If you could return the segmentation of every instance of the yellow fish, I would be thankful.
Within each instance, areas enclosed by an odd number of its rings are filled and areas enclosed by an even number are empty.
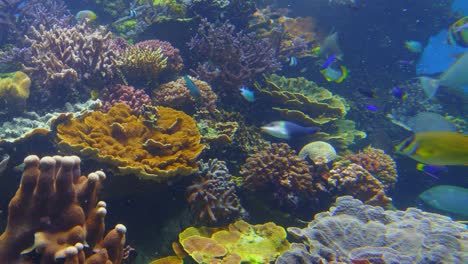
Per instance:
[[[422,132],[414,134],[412,137],[408,138],[398,145],[396,148],[397,153],[402,154],[422,163],[434,165],[461,165],[468,166],[468,135],[461,134],[456,132],[444,131],[433,131],[431,132]]]

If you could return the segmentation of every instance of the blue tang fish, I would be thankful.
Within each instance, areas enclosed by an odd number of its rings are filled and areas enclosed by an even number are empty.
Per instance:
[[[419,198],[432,207],[443,211],[452,213],[460,215],[468,216],[468,189],[456,186],[446,185],[441,185],[430,188],[419,195]]]
[[[283,139],[290,139],[293,137],[306,135],[311,134],[318,132],[321,129],[317,127],[304,127],[289,121],[274,121],[265,126],[262,126],[261,129],[264,132],[272,136]]]
[[[243,85],[240,89],[241,94],[245,100],[249,102],[253,102],[255,101],[255,97],[254,92],[248,89],[244,86]]]
[[[191,95],[194,99],[199,99],[201,98],[200,91],[197,85],[186,75],[183,77],[187,85],[187,89],[188,88]]]

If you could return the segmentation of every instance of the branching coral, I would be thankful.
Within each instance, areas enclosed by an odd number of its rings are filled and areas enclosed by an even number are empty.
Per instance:
[[[107,44],[112,35],[101,28],[93,30],[85,24],[81,24],[70,28],[64,28],[56,26],[47,31],[44,26],[40,25],[38,29],[32,29],[32,37],[25,37],[31,45],[32,58],[24,64],[24,70],[32,75],[32,79],[40,83],[41,90],[47,94],[51,93],[64,95],[71,93],[70,89],[84,87],[88,85],[105,84],[112,82],[117,77],[118,68],[116,54]],[[64,90],[62,87],[68,87]]]
[[[276,71],[281,67],[275,57],[275,53],[268,40],[256,38],[255,33],[248,34],[241,31],[237,32],[234,26],[226,23],[218,27],[214,26],[205,19],[201,23],[197,35],[193,37],[188,44],[190,49],[203,61],[195,71],[196,75],[200,78],[211,83],[215,82],[219,85],[218,89],[222,89],[226,93],[234,93],[243,84],[251,82],[260,74]]]
[[[200,143],[201,137],[194,121],[191,117],[180,111],[165,107],[152,108],[147,105],[139,117],[133,115],[129,106],[125,104],[117,104],[110,108],[108,113],[97,112],[86,113],[82,116],[75,118],[70,117],[55,125],[57,132],[57,141],[60,149],[81,154],[117,167],[120,174],[133,174],[139,177],[160,181],[166,180],[170,177],[188,175],[196,171],[196,159],[204,148]],[[148,109],[154,109],[151,113]]]
[[[140,42],[135,44],[135,47],[146,49],[147,47],[153,51],[157,51],[161,47],[161,52],[164,57],[167,57],[167,65],[166,70],[167,74],[172,75],[170,76],[176,75],[181,72],[184,66],[182,57],[180,56],[180,52],[178,48],[173,47],[171,43],[166,41],[156,40],[148,40]]]
[[[194,112],[199,109],[204,109],[212,112],[217,111],[216,108],[217,95],[212,90],[209,84],[196,78],[190,76],[186,76],[198,87],[200,93],[199,98],[194,98],[187,86],[187,82],[182,77],[174,81],[164,84],[153,90],[153,99],[156,104],[171,107],[189,112]]]
[[[198,164],[199,170],[197,175],[198,179],[193,184],[187,188],[187,199],[191,206],[193,212],[198,221],[213,224],[219,224],[231,222],[235,219],[241,217],[244,212],[236,192],[236,185],[232,176],[227,169],[225,162],[214,159],[210,159],[206,164],[199,160]]]
[[[386,191],[390,190],[394,185],[397,181],[398,173],[397,175],[396,164],[392,157],[388,155],[382,150],[374,148],[369,146],[362,151],[356,154],[350,155],[345,156],[344,159],[360,165],[370,173],[382,183]]]
[[[117,264],[122,263],[124,249],[126,228],[120,223],[104,237],[104,219],[107,212],[106,203],[98,200],[97,194],[106,175],[100,170],[85,176],[81,176],[80,160],[77,156],[67,157],[53,156],[40,159],[32,154],[24,159],[25,167],[19,188],[9,205],[8,223],[5,231],[0,237],[0,258],[3,263],[56,263],[62,261],[66,263],[85,263],[85,258],[87,263],[106,264],[110,263]]]
[[[303,160],[299,159],[294,150],[284,143],[277,144],[273,143],[272,146],[250,156],[242,167],[240,174],[244,177],[243,186],[249,190],[256,191],[264,189],[268,189],[270,195],[282,205],[288,208],[297,208],[300,203],[308,202],[312,197],[322,190],[326,190],[312,174],[308,162]]]
[[[143,105],[150,105],[151,101],[150,97],[146,94],[144,90],[135,89],[134,87],[130,86],[121,85],[117,85],[112,87],[103,89],[100,93],[99,97],[102,101],[102,111],[106,112],[114,105],[118,103],[124,103],[130,106],[133,114],[139,114]]]
[[[405,211],[397,211],[383,210],[383,208],[366,205],[350,196],[337,198],[335,205],[326,212],[317,214],[305,229],[291,227],[287,229],[289,233],[302,240],[302,243],[293,243],[290,250],[286,251],[277,261],[278,264],[303,263],[411,263],[417,264],[434,263],[452,263],[460,264],[468,262],[468,232],[465,225],[455,222],[448,217],[424,212],[415,208],[409,208]]]

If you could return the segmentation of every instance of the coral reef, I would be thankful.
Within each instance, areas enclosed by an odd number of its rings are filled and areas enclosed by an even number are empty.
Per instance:
[[[382,150],[374,148],[369,146],[362,151],[358,153],[350,155],[345,156],[343,160],[348,160],[361,166],[365,169],[383,184],[385,191],[392,189],[394,185],[397,181],[398,175],[396,168],[396,164],[392,157],[388,155]]]
[[[303,147],[302,148],[297,156],[301,159],[305,159],[307,157],[312,161],[315,163],[322,162],[323,162],[327,163],[336,159],[337,155],[335,150],[332,145],[322,141],[315,141],[309,143]]]
[[[227,228],[220,228],[212,229],[204,227],[197,228],[193,227],[189,227],[179,234],[179,242],[183,250],[198,263],[250,263],[255,264],[266,263],[270,263],[276,259],[280,254],[289,248],[289,243],[286,239],[286,231],[281,227],[271,222],[255,225],[253,225],[241,220],[229,225]]]
[[[126,175],[132,174],[142,178],[163,181],[170,177],[188,175],[197,171],[196,160],[204,147],[200,142],[201,137],[194,121],[191,117],[180,111],[165,107],[153,107],[145,106],[141,115],[137,117],[131,113],[132,109],[127,104],[116,104],[106,113],[99,112],[87,113],[75,118],[71,116],[53,125],[56,126],[58,147],[64,151],[75,153],[103,162],[118,168],[118,173]]]
[[[302,77],[294,78],[287,78],[273,74],[265,77],[266,84],[262,85],[257,82],[255,86],[262,96],[269,98],[273,105],[273,110],[277,111],[283,118],[307,126],[319,126],[322,131],[313,135],[319,140],[328,142],[338,149],[346,149],[348,145],[353,144],[356,138],[364,138],[366,133],[354,129],[354,121],[343,119],[349,109],[345,99],[337,95],[333,95],[329,90],[318,86],[314,82],[309,81]]]
[[[226,162],[211,159],[205,163],[201,161],[198,162],[198,168],[197,178],[192,185],[187,188],[187,199],[191,206],[192,213],[194,214],[197,222],[212,224],[226,224],[243,216],[245,212],[236,193],[236,184],[225,163]]]
[[[125,77],[130,84],[148,86],[154,85],[158,83],[158,78],[162,71],[166,69],[167,65],[167,57],[163,54],[161,46],[155,50],[150,46],[138,46],[135,45],[128,47],[120,57],[120,68],[125,76]]]
[[[194,98],[191,94],[186,82],[183,77],[179,78],[175,81],[164,84],[153,90],[153,99],[157,105],[167,106],[182,110],[186,112],[192,113],[199,109],[201,110],[205,109],[212,112],[217,111],[216,108],[217,95],[212,90],[209,84],[196,78],[190,76],[186,76],[196,85],[200,92],[200,98]]]
[[[161,47],[161,52],[163,56],[167,58],[167,66],[164,73],[169,75],[174,76],[180,73],[184,66],[182,57],[180,56],[180,52],[178,48],[173,47],[171,43],[166,41],[156,40],[148,40],[140,42],[135,44],[135,47],[146,49],[147,47],[153,51],[157,51]]]
[[[255,33],[250,33],[238,32],[233,25],[226,23],[217,27],[203,19],[198,30],[198,34],[194,36],[188,44],[190,49],[201,61],[195,71],[197,77],[207,81],[224,93],[230,94],[237,93],[238,88],[245,84],[252,83],[257,76],[263,73],[273,72],[279,69],[280,65],[276,59],[274,51],[270,44],[267,40],[257,38]]]
[[[48,30],[42,25],[32,30],[32,35],[26,38],[31,46],[32,58],[24,63],[24,71],[30,74],[33,80],[39,83],[38,87],[41,87],[40,92],[43,98],[51,94],[69,96],[76,89],[85,87],[89,85],[106,84],[110,83],[118,77],[118,63],[116,54],[107,44],[112,34],[100,28],[94,30],[86,24],[82,24],[72,27],[64,27],[54,26],[52,29]]]
[[[328,182],[330,186],[334,186],[329,189],[337,196],[346,195],[352,195],[365,203],[373,205],[386,206],[391,203],[391,198],[386,197],[384,185],[377,179],[360,165],[353,163],[346,162],[340,161],[342,162],[335,162],[332,168],[329,172]]]
[[[428,263],[452,263],[460,264],[468,262],[468,232],[465,225],[455,222],[448,217],[422,211],[415,208],[409,208],[405,211],[392,211],[364,204],[350,196],[338,197],[336,203],[329,211],[320,213],[303,229],[292,227],[288,228],[289,233],[303,241],[299,243],[292,243],[291,249],[282,254],[275,263],[281,264],[298,263],[413,263],[419,264]]]
[[[144,90],[136,89],[131,86],[121,85],[117,85],[109,88],[105,88],[100,92],[99,97],[102,101],[102,106],[101,111],[106,112],[114,105],[118,103],[123,103],[129,105],[132,111],[132,114],[139,114],[144,104],[145,105],[151,105],[151,101],[150,96],[146,94]]]
[[[122,263],[124,250],[126,227],[118,223],[104,238],[105,225],[104,219],[107,212],[106,203],[98,200],[97,194],[106,175],[101,171],[91,173],[87,176],[81,176],[80,160],[77,156],[65,157],[58,156],[38,158],[32,154],[24,159],[25,166],[19,189],[9,203],[8,223],[5,231],[0,237],[0,259],[5,263],[55,263],[60,260],[66,263],[84,263],[86,257],[86,263],[112,263],[117,264]],[[34,256],[32,251],[39,256]]]
[[[3,75],[4,77],[0,79],[0,97],[1,101],[0,105],[4,113],[14,112],[23,111],[26,106],[26,100],[29,98],[31,81],[29,77],[24,73],[20,71],[6,74],[0,74],[0,78]]]
[[[243,178],[243,187],[251,191],[269,190],[268,194],[282,206],[287,210],[294,210],[300,207],[308,207],[307,204],[314,196],[317,197],[317,193],[327,189],[314,176],[311,172],[309,162],[299,159],[294,150],[284,143],[274,143],[270,146],[259,152],[249,156],[242,168],[240,173]]]

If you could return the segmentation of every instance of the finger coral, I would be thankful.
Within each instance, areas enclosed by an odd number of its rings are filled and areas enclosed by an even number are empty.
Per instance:
[[[196,179],[192,185],[187,188],[187,199],[198,222],[213,223],[219,224],[231,222],[236,219],[242,216],[244,210],[236,193],[236,185],[232,176],[226,166],[225,162],[214,159],[210,159],[207,163],[198,162],[199,171]]]
[[[200,141],[201,137],[194,121],[191,117],[180,111],[165,107],[151,108],[147,106],[140,116],[133,115],[129,106],[125,104],[117,104],[109,109],[107,113],[98,112],[88,113],[76,118],[71,117],[56,124],[58,147],[63,150],[79,153],[87,157],[101,161],[117,167],[119,174],[133,174],[139,177],[160,181],[164,181],[169,177],[179,175],[188,175],[197,171],[196,159],[204,148]]]
[[[338,197],[335,205],[330,207],[329,211],[317,214],[311,222],[303,229],[292,227],[287,229],[289,233],[303,242],[293,243],[290,249],[277,259],[277,264],[302,263],[410,263],[414,264],[437,263],[447,263],[460,264],[468,262],[468,232],[465,225],[456,222],[445,216],[424,212],[415,208],[409,208],[405,211],[393,211],[364,204],[360,201],[349,196]]]
[[[164,84],[153,90],[153,100],[159,105],[171,107],[182,110],[185,112],[193,112],[197,109],[203,108],[210,111],[216,111],[216,107],[217,95],[212,90],[209,84],[196,78],[190,76],[186,76],[199,88],[200,98],[194,98],[191,94],[186,82],[183,77],[171,82]]]
[[[9,204],[8,223],[5,231],[0,237],[0,258],[3,263],[56,263],[60,262],[81,264],[88,263],[107,264],[111,263],[118,264],[122,263],[126,231],[126,227],[119,223],[104,237],[104,219],[107,213],[106,203],[98,200],[97,194],[106,175],[100,170],[85,176],[81,176],[80,160],[77,156],[65,157],[56,156],[39,159],[35,154],[25,158],[24,162],[25,166],[20,186]]]

